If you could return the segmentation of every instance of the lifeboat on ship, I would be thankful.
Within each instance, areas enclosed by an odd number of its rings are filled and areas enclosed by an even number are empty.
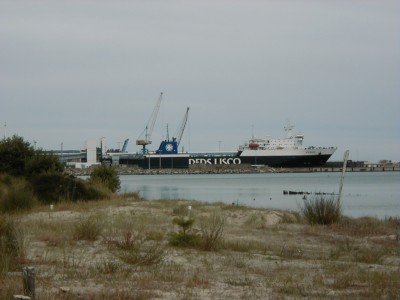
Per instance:
[[[249,143],[249,148],[252,150],[257,150],[259,146],[259,144],[254,142],[250,142],[252,143]]]

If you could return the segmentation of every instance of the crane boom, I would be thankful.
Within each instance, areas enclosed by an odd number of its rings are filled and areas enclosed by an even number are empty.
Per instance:
[[[146,151],[145,146],[149,144],[151,144],[151,137],[157,117],[158,113],[160,107],[163,94],[162,92],[161,92],[159,97],[154,108],[146,126],[144,130],[136,141],[137,146],[138,145],[142,145],[143,147],[143,153],[147,152]],[[144,138],[141,138],[142,137],[144,133]]]
[[[126,152],[129,140],[130,139],[126,139],[124,142],[123,146],[121,150],[121,152]]]
[[[177,144],[178,147],[179,145],[181,140],[184,132],[185,127],[187,123],[189,110],[189,107],[187,107],[186,112],[179,126],[175,135]]]

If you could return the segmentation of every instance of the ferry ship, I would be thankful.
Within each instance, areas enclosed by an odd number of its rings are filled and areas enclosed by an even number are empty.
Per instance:
[[[324,165],[331,156],[336,151],[337,147],[303,147],[304,134],[293,134],[293,130],[294,126],[288,125],[284,127],[286,133],[286,137],[277,139],[268,138],[262,139],[253,137],[243,144],[239,146],[237,151],[233,152],[184,153],[178,153],[178,146],[179,144],[175,138],[162,141],[157,151],[133,155],[125,154],[120,154],[118,158],[118,164],[137,165],[145,169],[164,168],[188,168],[192,165],[233,165],[248,164],[257,166],[264,165],[271,167],[312,167]]]

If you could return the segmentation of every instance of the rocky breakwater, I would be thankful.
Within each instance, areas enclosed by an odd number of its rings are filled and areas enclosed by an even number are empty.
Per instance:
[[[129,166],[115,166],[116,170],[119,175],[159,175],[182,174],[241,174],[264,173],[287,172],[289,171],[285,169],[276,169],[266,166],[258,166],[256,167],[249,165],[242,164],[244,165],[192,165],[187,169],[143,169],[136,166],[133,167]],[[71,168],[65,169],[67,173],[74,176],[89,176],[95,167],[93,166],[88,168],[82,169],[77,169]]]

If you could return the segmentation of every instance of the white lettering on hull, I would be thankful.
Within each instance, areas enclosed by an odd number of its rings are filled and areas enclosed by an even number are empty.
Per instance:
[[[236,165],[237,164],[241,164],[241,159],[239,158],[190,158],[189,161],[189,165],[199,164],[218,165],[230,165],[232,164]]]

